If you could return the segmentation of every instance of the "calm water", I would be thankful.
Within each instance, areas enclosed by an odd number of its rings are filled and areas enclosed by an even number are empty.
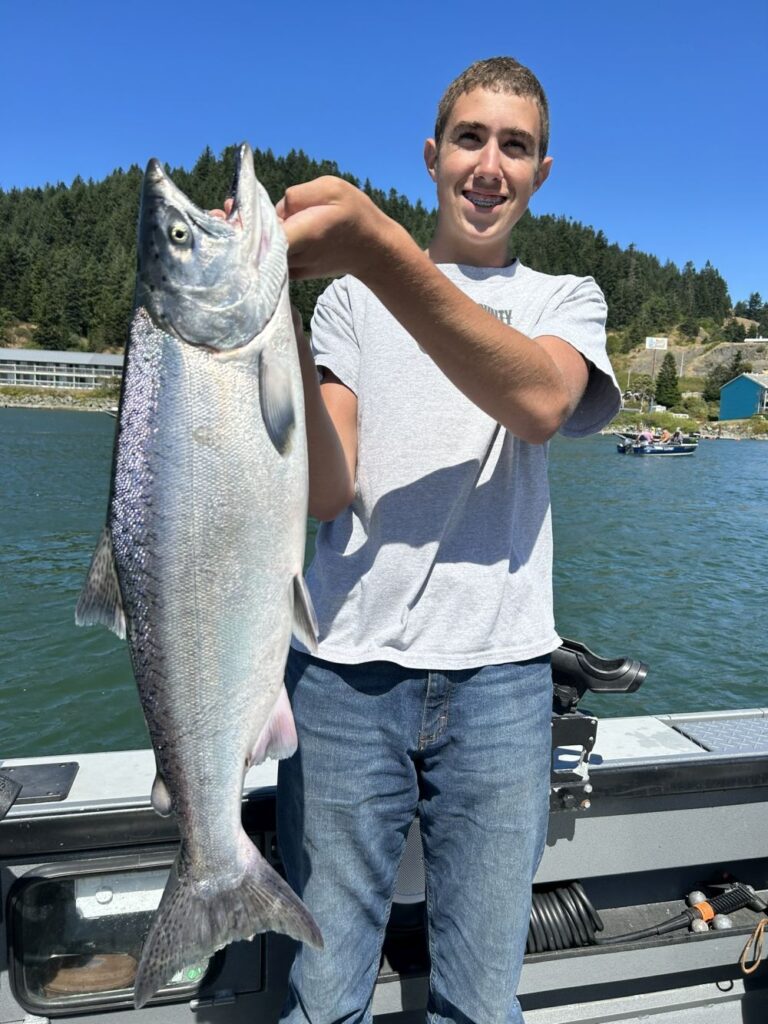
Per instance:
[[[631,653],[650,662],[649,678],[637,695],[589,700],[589,708],[607,716],[768,705],[768,635],[766,555],[768,551],[768,442],[705,442],[691,459],[642,459],[618,455],[609,436],[575,442],[557,439],[552,448],[552,481],[556,546],[555,585],[558,630],[608,657]],[[72,612],[105,514],[115,421],[105,415],[0,408],[0,758],[143,747],[149,744],[124,644],[103,628],[75,628]]]

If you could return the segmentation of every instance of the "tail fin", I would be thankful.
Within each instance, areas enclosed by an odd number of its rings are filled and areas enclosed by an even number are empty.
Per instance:
[[[322,936],[311,914],[288,885],[254,848],[246,872],[232,888],[216,888],[209,880],[203,883],[178,874],[177,867],[183,857],[183,850],[173,868],[143,947],[134,986],[134,1003],[138,1010],[183,967],[209,957],[217,950],[238,939],[248,939],[263,931],[280,932],[318,948],[323,948]]]

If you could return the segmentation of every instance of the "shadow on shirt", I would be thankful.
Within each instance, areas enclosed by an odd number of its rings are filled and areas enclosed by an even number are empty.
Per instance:
[[[550,561],[549,489],[546,472],[548,447],[525,444],[506,432],[496,439],[490,459],[465,461],[430,473],[381,495],[369,510],[364,478],[358,482],[358,493],[352,505],[331,522],[320,524],[316,553],[308,574],[320,617],[321,637],[326,635],[343,605],[349,600],[359,603],[369,615],[371,598],[378,607],[412,610],[440,574],[442,587],[446,586],[445,566],[454,566],[449,575],[456,588],[476,584],[477,573],[462,571],[459,567],[496,567],[498,572],[480,574],[489,581],[517,572],[527,564],[541,542],[540,554]]]

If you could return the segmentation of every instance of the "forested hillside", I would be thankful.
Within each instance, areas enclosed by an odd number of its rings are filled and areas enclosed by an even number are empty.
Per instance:
[[[119,348],[124,344],[130,315],[135,269],[135,238],[142,169],[136,166],[117,171],[101,182],[83,181],[0,193],[0,329],[7,340],[9,327],[18,321],[38,325],[28,343],[45,348]],[[709,262],[699,272],[689,263],[681,270],[672,263],[661,264],[654,256],[609,243],[602,232],[564,218],[526,215],[511,236],[512,253],[533,268],[551,273],[593,274],[605,292],[609,308],[609,329],[620,332],[619,347],[626,351],[651,336],[682,324],[684,333],[695,335],[700,320],[721,324],[732,308],[725,282]],[[235,149],[230,147],[218,158],[207,148],[192,170],[169,169],[175,183],[204,208],[220,207],[232,180]],[[256,173],[275,202],[288,186],[325,174],[343,174],[334,162],[313,160],[300,151],[281,157],[255,150]],[[434,223],[434,212],[392,191],[385,193],[365,183],[362,187],[391,216],[402,224],[422,246],[427,243]],[[292,297],[308,324],[315,299],[326,282],[299,282],[292,285]]]

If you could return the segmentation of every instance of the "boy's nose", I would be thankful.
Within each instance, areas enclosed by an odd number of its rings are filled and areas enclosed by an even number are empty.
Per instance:
[[[478,177],[500,179],[501,175],[500,166],[500,151],[498,145],[495,140],[491,139],[479,151],[475,172]]]

